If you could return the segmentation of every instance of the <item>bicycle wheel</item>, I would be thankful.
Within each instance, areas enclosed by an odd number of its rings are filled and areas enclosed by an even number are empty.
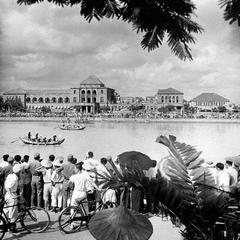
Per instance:
[[[88,217],[83,213],[82,209],[76,206],[70,206],[64,209],[63,209],[58,218],[58,221],[60,230],[67,234],[72,233],[79,231],[84,221],[87,223],[88,221]]]
[[[7,231],[6,226],[6,221],[3,216],[0,215],[0,239],[3,239],[4,236],[6,231]]]
[[[24,228],[30,232],[35,233],[39,233],[44,231],[49,227],[50,223],[50,217],[48,213],[45,209],[38,207],[33,207],[29,208],[26,208],[25,212],[21,220],[21,224]]]

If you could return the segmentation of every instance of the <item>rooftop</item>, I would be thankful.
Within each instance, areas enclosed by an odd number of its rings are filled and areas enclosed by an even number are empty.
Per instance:
[[[229,102],[229,100],[215,93],[203,93],[198,96],[192,99],[191,101],[196,102]]]
[[[165,89],[158,89],[157,95],[158,93],[159,95],[162,94],[174,94],[183,95],[183,93],[173,88],[169,88]]]
[[[90,75],[89,77],[81,82],[80,85],[101,85],[105,86],[104,85],[99,79],[96,75]]]

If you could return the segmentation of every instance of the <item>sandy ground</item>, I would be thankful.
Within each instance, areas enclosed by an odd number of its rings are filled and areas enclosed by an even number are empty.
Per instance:
[[[88,230],[87,228],[83,229],[79,232],[72,234],[65,234],[59,231],[57,222],[58,214],[56,213],[50,213],[51,223],[51,225],[49,229],[45,232],[37,234],[31,233],[29,233],[25,231],[20,229],[21,230],[17,233],[11,234],[13,233],[6,233],[4,239],[9,240],[57,240],[81,240],[94,240],[94,239]],[[150,220],[153,226],[153,233],[150,239],[151,240],[157,240],[161,239],[166,240],[181,240],[182,238],[179,232],[179,229],[172,226],[171,222],[167,221],[163,221],[161,218],[157,217],[151,217]],[[108,240],[112,240],[110,239],[105,239]]]

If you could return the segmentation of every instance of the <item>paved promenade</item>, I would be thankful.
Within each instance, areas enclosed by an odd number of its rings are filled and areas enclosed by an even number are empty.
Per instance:
[[[87,229],[82,229],[82,231],[72,234],[67,234],[61,233],[58,229],[58,225],[57,220],[58,214],[52,213],[50,213],[51,220],[52,224],[50,228],[45,232],[37,234],[29,233],[23,230],[19,231],[19,232],[14,234],[10,233],[6,233],[4,240],[79,240],[94,240],[94,239]],[[162,219],[158,217],[149,218],[153,225],[153,234],[150,239],[151,240],[167,239],[170,240],[178,240],[182,239],[178,228],[174,228],[171,223],[172,222],[166,221],[162,221]],[[110,239],[104,239],[107,240],[112,240]]]

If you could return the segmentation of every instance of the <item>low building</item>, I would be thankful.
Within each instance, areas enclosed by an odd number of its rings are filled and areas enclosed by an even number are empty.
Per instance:
[[[152,97],[146,97],[146,100],[144,104],[145,105],[145,109],[149,111],[155,111],[159,109],[159,108],[163,108],[169,106],[173,106],[174,108],[175,109],[180,111],[183,107],[183,93],[173,88],[169,88],[165,89],[159,89],[157,93]]]
[[[216,108],[226,105],[229,101],[229,100],[215,93],[203,93],[198,96],[190,100],[190,106],[193,107],[194,107],[201,111],[211,111]]]
[[[3,93],[3,97],[4,101],[8,99],[17,99],[21,101],[26,109],[34,111],[44,106],[48,107],[52,110],[59,110],[68,109],[73,107],[77,107],[81,113],[95,113],[100,111],[101,107],[105,107],[116,102],[115,94],[115,90],[111,88],[107,88],[96,76],[92,75],[88,77],[88,78],[81,82],[79,86],[68,89],[35,89],[31,90],[17,89],[13,90]]]

